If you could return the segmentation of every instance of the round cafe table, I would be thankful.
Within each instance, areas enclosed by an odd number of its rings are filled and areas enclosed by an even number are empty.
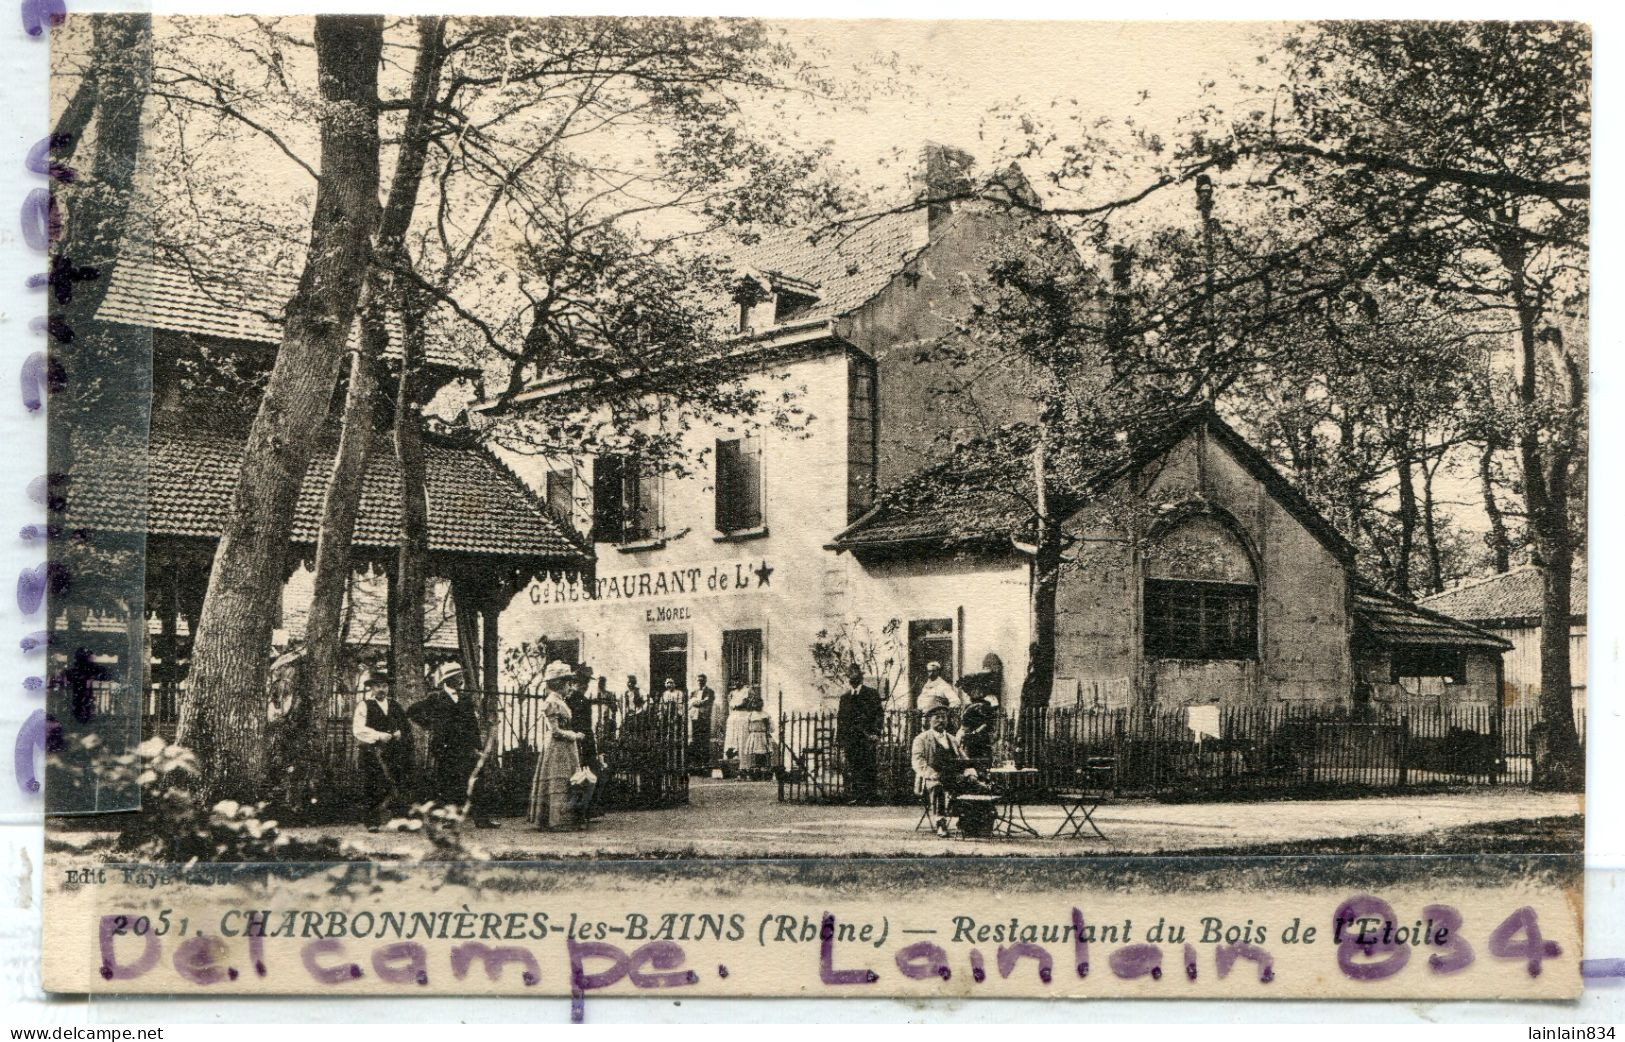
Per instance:
[[[1008,837],[1022,835],[1038,838],[1040,833],[1024,818],[1024,804],[1040,796],[1039,772],[1036,767],[992,767],[988,772],[989,783],[999,798],[994,833]]]

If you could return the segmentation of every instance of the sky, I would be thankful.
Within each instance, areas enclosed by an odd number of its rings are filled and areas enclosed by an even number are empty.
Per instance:
[[[1154,124],[1167,125],[1202,102],[1201,82],[1224,79],[1231,65],[1246,65],[1258,52],[1261,38],[1284,27],[1279,23],[1169,23],[891,20],[862,22],[778,22],[792,41],[801,39],[826,52],[831,70],[869,63],[876,55],[894,55],[923,74],[912,92],[873,98],[865,112],[851,112],[828,122],[833,136],[852,158],[884,156],[891,148],[932,140],[958,145],[976,154],[988,111],[1020,102],[1023,109],[1043,116],[1054,102],[1076,100],[1084,117],[1136,115]]]

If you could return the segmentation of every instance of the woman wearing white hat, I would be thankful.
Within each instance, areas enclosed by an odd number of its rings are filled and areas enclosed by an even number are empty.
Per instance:
[[[566,694],[576,678],[576,671],[562,660],[548,663],[544,673],[545,699],[541,706],[542,733],[538,761],[532,782],[527,819],[544,830],[564,829],[578,825],[578,816],[570,800],[570,783],[581,767],[577,744],[585,735],[572,729],[572,713],[566,701]]]

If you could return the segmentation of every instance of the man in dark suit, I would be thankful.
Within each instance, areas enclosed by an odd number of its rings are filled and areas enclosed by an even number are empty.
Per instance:
[[[460,807],[467,801],[471,801],[470,814],[478,828],[494,828],[478,798],[478,788],[473,799],[469,795],[469,782],[477,764],[481,747],[481,730],[474,699],[464,692],[464,672],[457,663],[446,663],[435,670],[436,691],[410,708],[407,713],[410,721],[429,732],[429,750],[433,763],[432,797],[435,802]]]
[[[357,705],[352,721],[352,732],[360,748],[360,766],[362,777],[364,814],[369,830],[375,832],[392,814],[403,812],[407,802],[404,790],[409,780],[412,760],[412,748],[407,715],[400,702],[392,697],[390,676],[386,667],[375,667],[364,676],[362,682],[364,697]]]
[[[837,740],[842,750],[846,771],[847,788],[853,803],[873,803],[877,795],[877,746],[884,728],[884,712],[880,696],[876,689],[863,683],[864,676],[860,667],[853,665],[849,671],[849,687],[842,692],[837,713]]]

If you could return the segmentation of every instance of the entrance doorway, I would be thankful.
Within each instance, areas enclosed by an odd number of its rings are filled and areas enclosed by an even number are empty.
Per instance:
[[[954,674],[955,652],[952,618],[909,621],[909,653],[908,694],[911,705],[927,678],[926,666],[930,662],[936,662],[940,665],[943,677],[951,682],[955,680]]]
[[[649,638],[649,674],[647,690],[651,698],[657,699],[667,677],[673,679],[681,689],[686,691],[688,686],[688,636],[684,633],[671,634],[651,634]]]

